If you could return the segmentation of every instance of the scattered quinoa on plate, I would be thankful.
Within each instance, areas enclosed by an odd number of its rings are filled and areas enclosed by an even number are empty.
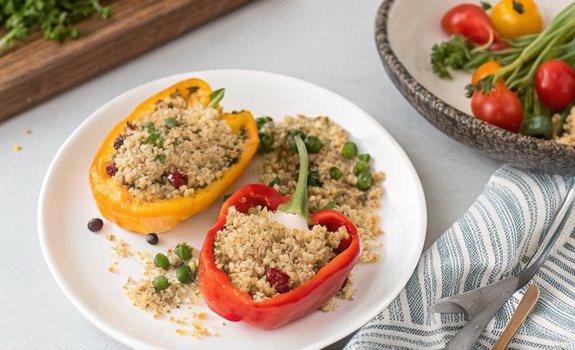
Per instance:
[[[155,318],[160,318],[161,316],[185,305],[197,305],[200,301],[200,296],[197,286],[197,255],[193,256],[192,249],[184,243],[180,243],[173,249],[168,249],[167,254],[159,253],[153,258],[150,253],[138,253],[139,257],[144,266],[144,274],[139,280],[130,276],[124,286],[125,293],[131,301],[133,305],[152,313]],[[179,252],[181,246],[190,254],[183,256]]]
[[[273,187],[283,193],[292,193],[296,185],[299,164],[298,157],[290,143],[290,139],[296,132],[304,135],[309,150],[310,172],[308,181],[309,205],[311,212],[324,208],[329,208],[340,212],[354,223],[362,240],[362,251],[359,262],[376,262],[379,258],[378,251],[381,245],[377,240],[383,233],[380,224],[380,218],[376,211],[380,207],[383,194],[382,186],[385,176],[383,172],[372,170],[370,164],[371,160],[369,154],[362,153],[350,139],[345,130],[325,116],[309,117],[299,115],[295,117],[285,117],[280,123],[265,117],[257,119],[261,142],[260,151],[263,155],[263,161],[260,168],[260,181]]]

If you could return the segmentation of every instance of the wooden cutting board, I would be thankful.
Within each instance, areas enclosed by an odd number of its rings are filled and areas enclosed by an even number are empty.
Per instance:
[[[61,43],[44,40],[39,33],[32,36],[25,42],[16,44],[14,49],[0,58],[0,120],[4,119],[24,110],[54,95],[89,79],[212,19],[216,18],[252,0],[117,0],[106,3],[112,11],[112,18],[105,20],[96,17],[82,21],[77,26],[82,33],[82,37],[76,40],[69,39]]]

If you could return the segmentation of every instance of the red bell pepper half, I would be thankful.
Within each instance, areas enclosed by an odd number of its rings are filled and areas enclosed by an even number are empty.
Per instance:
[[[231,321],[243,321],[255,327],[267,329],[277,328],[306,315],[318,309],[342,288],[360,252],[360,239],[356,229],[352,222],[338,212],[326,209],[307,215],[307,153],[301,139],[297,136],[296,141],[300,155],[300,173],[296,190],[292,196],[283,196],[272,187],[259,184],[250,184],[238,190],[224,202],[217,221],[207,234],[201,251],[199,265],[199,288],[208,306],[221,317]],[[349,235],[348,239],[342,241],[336,250],[337,255],[308,281],[289,291],[259,302],[254,301],[248,293],[234,288],[227,274],[216,266],[213,247],[216,233],[225,227],[228,210],[233,206],[239,211],[245,213],[251,208],[259,205],[273,211],[280,210],[297,214],[305,217],[310,225],[322,224],[332,232],[344,225]]]

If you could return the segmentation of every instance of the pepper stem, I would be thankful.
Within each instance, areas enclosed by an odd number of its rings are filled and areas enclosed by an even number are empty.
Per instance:
[[[288,213],[299,215],[307,221],[309,220],[308,199],[307,191],[308,173],[308,163],[309,163],[307,150],[303,141],[299,135],[298,135],[293,138],[296,143],[300,162],[298,180],[295,190],[288,202],[278,206],[278,210]]]

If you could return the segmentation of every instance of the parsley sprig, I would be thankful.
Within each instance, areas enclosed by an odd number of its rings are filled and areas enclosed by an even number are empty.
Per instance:
[[[152,122],[148,122],[143,125],[143,128],[148,132],[148,136],[144,141],[144,143],[148,143],[153,145],[159,148],[163,148],[163,144],[164,140],[160,131],[156,129],[154,124]]]
[[[0,38],[0,54],[10,48],[14,40],[21,40],[26,38],[30,32],[39,29],[42,31],[45,39],[50,40],[61,41],[68,37],[75,38],[80,36],[79,30],[74,26],[78,21],[90,17],[96,13],[105,19],[110,17],[110,9],[101,5],[99,0],[0,0],[0,25],[7,30]]]
[[[441,78],[451,79],[452,77],[448,69],[457,70],[464,69],[472,57],[473,44],[460,35],[454,35],[450,40],[434,45],[432,49],[431,60],[433,72]]]

